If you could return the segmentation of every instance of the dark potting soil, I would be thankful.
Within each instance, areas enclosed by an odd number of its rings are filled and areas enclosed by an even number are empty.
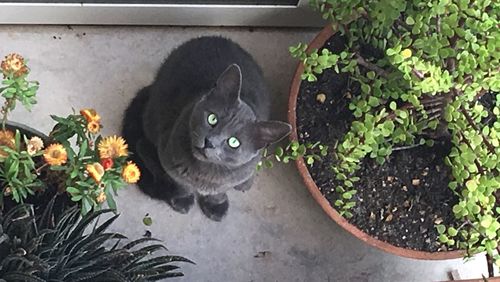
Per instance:
[[[410,149],[394,151],[381,166],[371,159],[366,157],[356,175],[362,179],[355,183],[357,193],[353,198],[357,204],[352,210],[353,217],[348,221],[373,237],[399,247],[423,251],[451,250],[438,243],[435,225],[440,223],[450,226],[456,226],[452,206],[457,203],[458,199],[447,186],[451,175],[450,170],[442,161],[450,149],[450,141],[440,139],[433,147],[421,146]],[[318,81],[311,83],[302,81],[297,103],[297,128],[300,142],[320,142],[333,148],[336,141],[340,141],[349,129],[354,117],[348,107],[351,97],[359,93],[359,89],[350,82],[346,74],[338,74],[331,70],[326,70],[323,74],[318,76]],[[328,155],[320,162],[316,162],[309,170],[318,187],[332,205],[340,197],[334,190],[338,183],[331,168],[335,161]],[[325,43],[324,48],[337,53],[344,49],[344,39],[336,34]],[[326,101],[318,101],[317,94],[326,94]],[[367,52],[366,48],[360,51]]]

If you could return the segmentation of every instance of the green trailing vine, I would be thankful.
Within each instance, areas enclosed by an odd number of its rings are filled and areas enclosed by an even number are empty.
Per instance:
[[[262,160],[258,162],[257,166],[257,170],[261,170],[263,167],[267,168],[271,168],[275,165],[273,161],[280,162],[287,164],[292,160],[294,161],[301,157],[305,159],[305,163],[312,166],[316,161],[321,161],[322,157],[325,157],[328,153],[328,146],[323,145],[318,142],[314,143],[302,144],[296,141],[291,141],[288,145],[284,147],[280,146],[276,146],[274,153],[270,153],[268,148],[264,149],[262,153]]]

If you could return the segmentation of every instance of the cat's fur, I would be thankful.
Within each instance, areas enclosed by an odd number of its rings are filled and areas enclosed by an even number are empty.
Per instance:
[[[276,121],[268,121],[270,108],[269,94],[260,68],[248,53],[232,41],[219,37],[202,37],[186,42],[171,53],[159,71],[153,84],[141,90],[131,103],[125,114],[123,133],[134,155],[134,159],[142,169],[143,174],[139,185],[143,191],[153,197],[166,200],[177,212],[186,213],[193,204],[196,196],[203,212],[210,218],[218,221],[225,215],[228,208],[227,191],[232,188],[243,191],[249,189],[252,184],[256,165],[260,158],[260,150],[270,143],[278,141],[289,133],[291,128],[288,124]],[[235,149],[228,146],[228,137],[238,137],[241,145]],[[216,114],[218,123],[212,127],[207,120],[211,113]]]

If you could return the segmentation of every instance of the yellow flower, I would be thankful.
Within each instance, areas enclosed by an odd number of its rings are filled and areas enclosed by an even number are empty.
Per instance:
[[[93,134],[97,134],[100,130],[101,126],[100,126],[99,122],[95,121],[90,121],[89,123],[88,121],[87,127],[88,131]]]
[[[67,159],[67,153],[65,149],[61,144],[56,143],[50,145],[44,150],[44,154],[43,155],[46,162],[50,165],[62,165],[66,163]]]
[[[95,122],[99,122],[101,118],[94,109],[83,109],[79,111],[81,112],[80,113],[89,123],[93,121]]]
[[[136,164],[130,161],[124,166],[122,173],[122,177],[126,182],[131,184],[135,183],[140,179],[140,175],[141,175],[140,171]]]
[[[1,62],[0,67],[4,76],[6,76],[10,74],[14,74],[15,77],[18,77],[28,72],[28,68],[25,64],[24,58],[18,54],[14,53],[13,53],[6,56],[5,55],[5,59]]]
[[[9,148],[14,149],[15,147],[15,143],[14,134],[12,131],[8,130],[0,130],[0,146],[5,146]],[[9,154],[2,149],[0,149],[0,157],[6,158],[8,155]]]
[[[104,170],[103,166],[99,163],[96,162],[96,163],[86,165],[86,170],[93,179],[98,183],[101,181],[102,177],[104,174]]]
[[[98,146],[99,154],[101,159],[109,158],[113,159],[118,157],[127,156],[128,154],[128,146],[125,141],[122,137],[118,137],[115,135],[104,138],[99,142]]]
[[[98,196],[97,195],[96,201],[99,203],[104,203],[102,202],[106,201],[106,196],[104,192],[102,190]]]
[[[28,142],[27,146],[27,150],[28,154],[32,156],[42,149],[44,146],[42,139],[36,136],[33,136]]]
[[[401,56],[405,59],[406,59],[412,56],[412,51],[409,49],[405,49],[401,51]]]

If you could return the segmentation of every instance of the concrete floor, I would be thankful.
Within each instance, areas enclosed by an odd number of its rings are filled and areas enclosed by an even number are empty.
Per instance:
[[[155,237],[164,240],[172,253],[181,254],[195,261],[198,265],[181,267],[186,276],[178,281],[433,281],[447,279],[449,270],[458,269],[464,278],[477,277],[486,272],[483,257],[464,264],[461,259],[446,261],[418,261],[389,255],[368,246],[354,238],[330,220],[311,197],[292,164],[261,172],[252,190],[246,193],[234,191],[229,193],[230,201],[229,215],[220,223],[215,223],[203,216],[197,206],[187,215],[181,215],[172,211],[167,204],[149,198],[132,186],[121,192],[117,200],[121,217],[113,228],[133,238],[142,236],[148,228]],[[138,89],[150,83],[164,58],[176,45],[195,36],[219,34],[233,39],[250,52],[261,65],[273,91],[276,117],[284,120],[290,80],[297,64],[288,54],[287,47],[300,41],[308,42],[317,30],[282,29],[214,28],[129,27],[0,26],[0,56],[15,51],[29,59],[33,79],[40,81],[39,102],[30,115],[20,109],[12,116],[13,120],[26,123],[40,130],[47,131],[54,125],[48,114],[67,115],[74,108],[94,107],[102,116],[106,135],[119,133],[123,111]],[[146,229],[141,220],[147,212],[152,216],[154,224]],[[263,257],[254,257],[263,250],[268,254]]]

